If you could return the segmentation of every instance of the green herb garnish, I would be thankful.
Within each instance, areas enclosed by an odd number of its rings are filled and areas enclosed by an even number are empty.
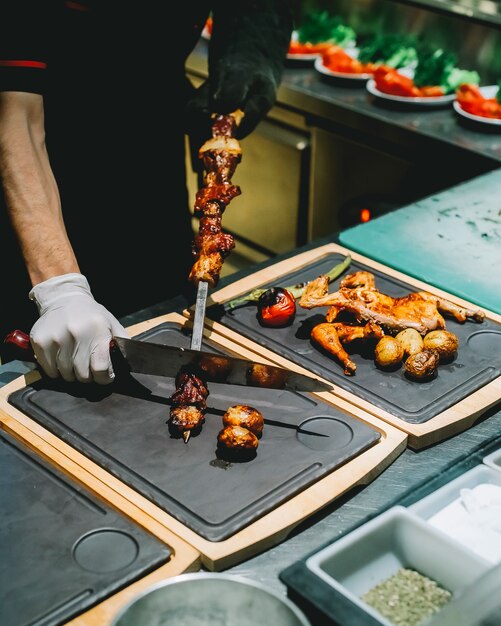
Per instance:
[[[453,598],[451,592],[443,588],[435,581],[414,570],[406,568],[401,568],[394,575],[378,584],[360,598],[397,626],[418,626]]]

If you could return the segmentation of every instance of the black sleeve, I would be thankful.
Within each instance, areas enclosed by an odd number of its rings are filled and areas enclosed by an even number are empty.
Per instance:
[[[190,137],[191,147],[201,145],[202,141],[210,136],[211,114],[218,113],[225,114],[240,108],[245,114],[237,132],[238,139],[248,136],[274,105],[283,72],[293,26],[292,14],[287,0],[219,0],[212,4],[213,27],[209,48],[209,78],[197,89],[188,102],[185,111],[185,128]],[[199,167],[194,159],[194,168]]]
[[[212,87],[212,96],[214,104],[220,113],[227,113],[245,103],[245,116],[240,129],[241,136],[248,135],[274,104],[282,75],[293,26],[293,18],[289,3],[285,0],[240,0],[239,2],[222,0],[215,3],[213,11],[213,29],[209,51],[209,74]]]
[[[4,0],[0,5],[0,91],[20,91],[43,94],[45,89],[49,58],[49,52],[47,44],[50,40],[51,33],[49,28],[54,9],[56,3],[39,0]]]

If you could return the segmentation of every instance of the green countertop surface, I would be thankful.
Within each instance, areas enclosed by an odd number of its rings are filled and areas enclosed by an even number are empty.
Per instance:
[[[501,171],[496,170],[397,210],[339,233],[339,240],[344,246],[413,277],[495,312],[501,314]]]

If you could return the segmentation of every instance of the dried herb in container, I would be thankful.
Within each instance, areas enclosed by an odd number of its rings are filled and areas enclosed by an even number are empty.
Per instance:
[[[419,626],[428,618],[442,608],[452,598],[452,594],[433,580],[412,569],[406,568],[401,568],[394,575],[375,586],[363,595],[361,599],[397,626]]]

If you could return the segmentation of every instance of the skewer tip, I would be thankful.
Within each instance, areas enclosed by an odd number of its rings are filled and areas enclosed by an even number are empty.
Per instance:
[[[187,444],[191,434],[191,431],[189,430],[185,430],[183,433],[183,439],[185,444]]]

